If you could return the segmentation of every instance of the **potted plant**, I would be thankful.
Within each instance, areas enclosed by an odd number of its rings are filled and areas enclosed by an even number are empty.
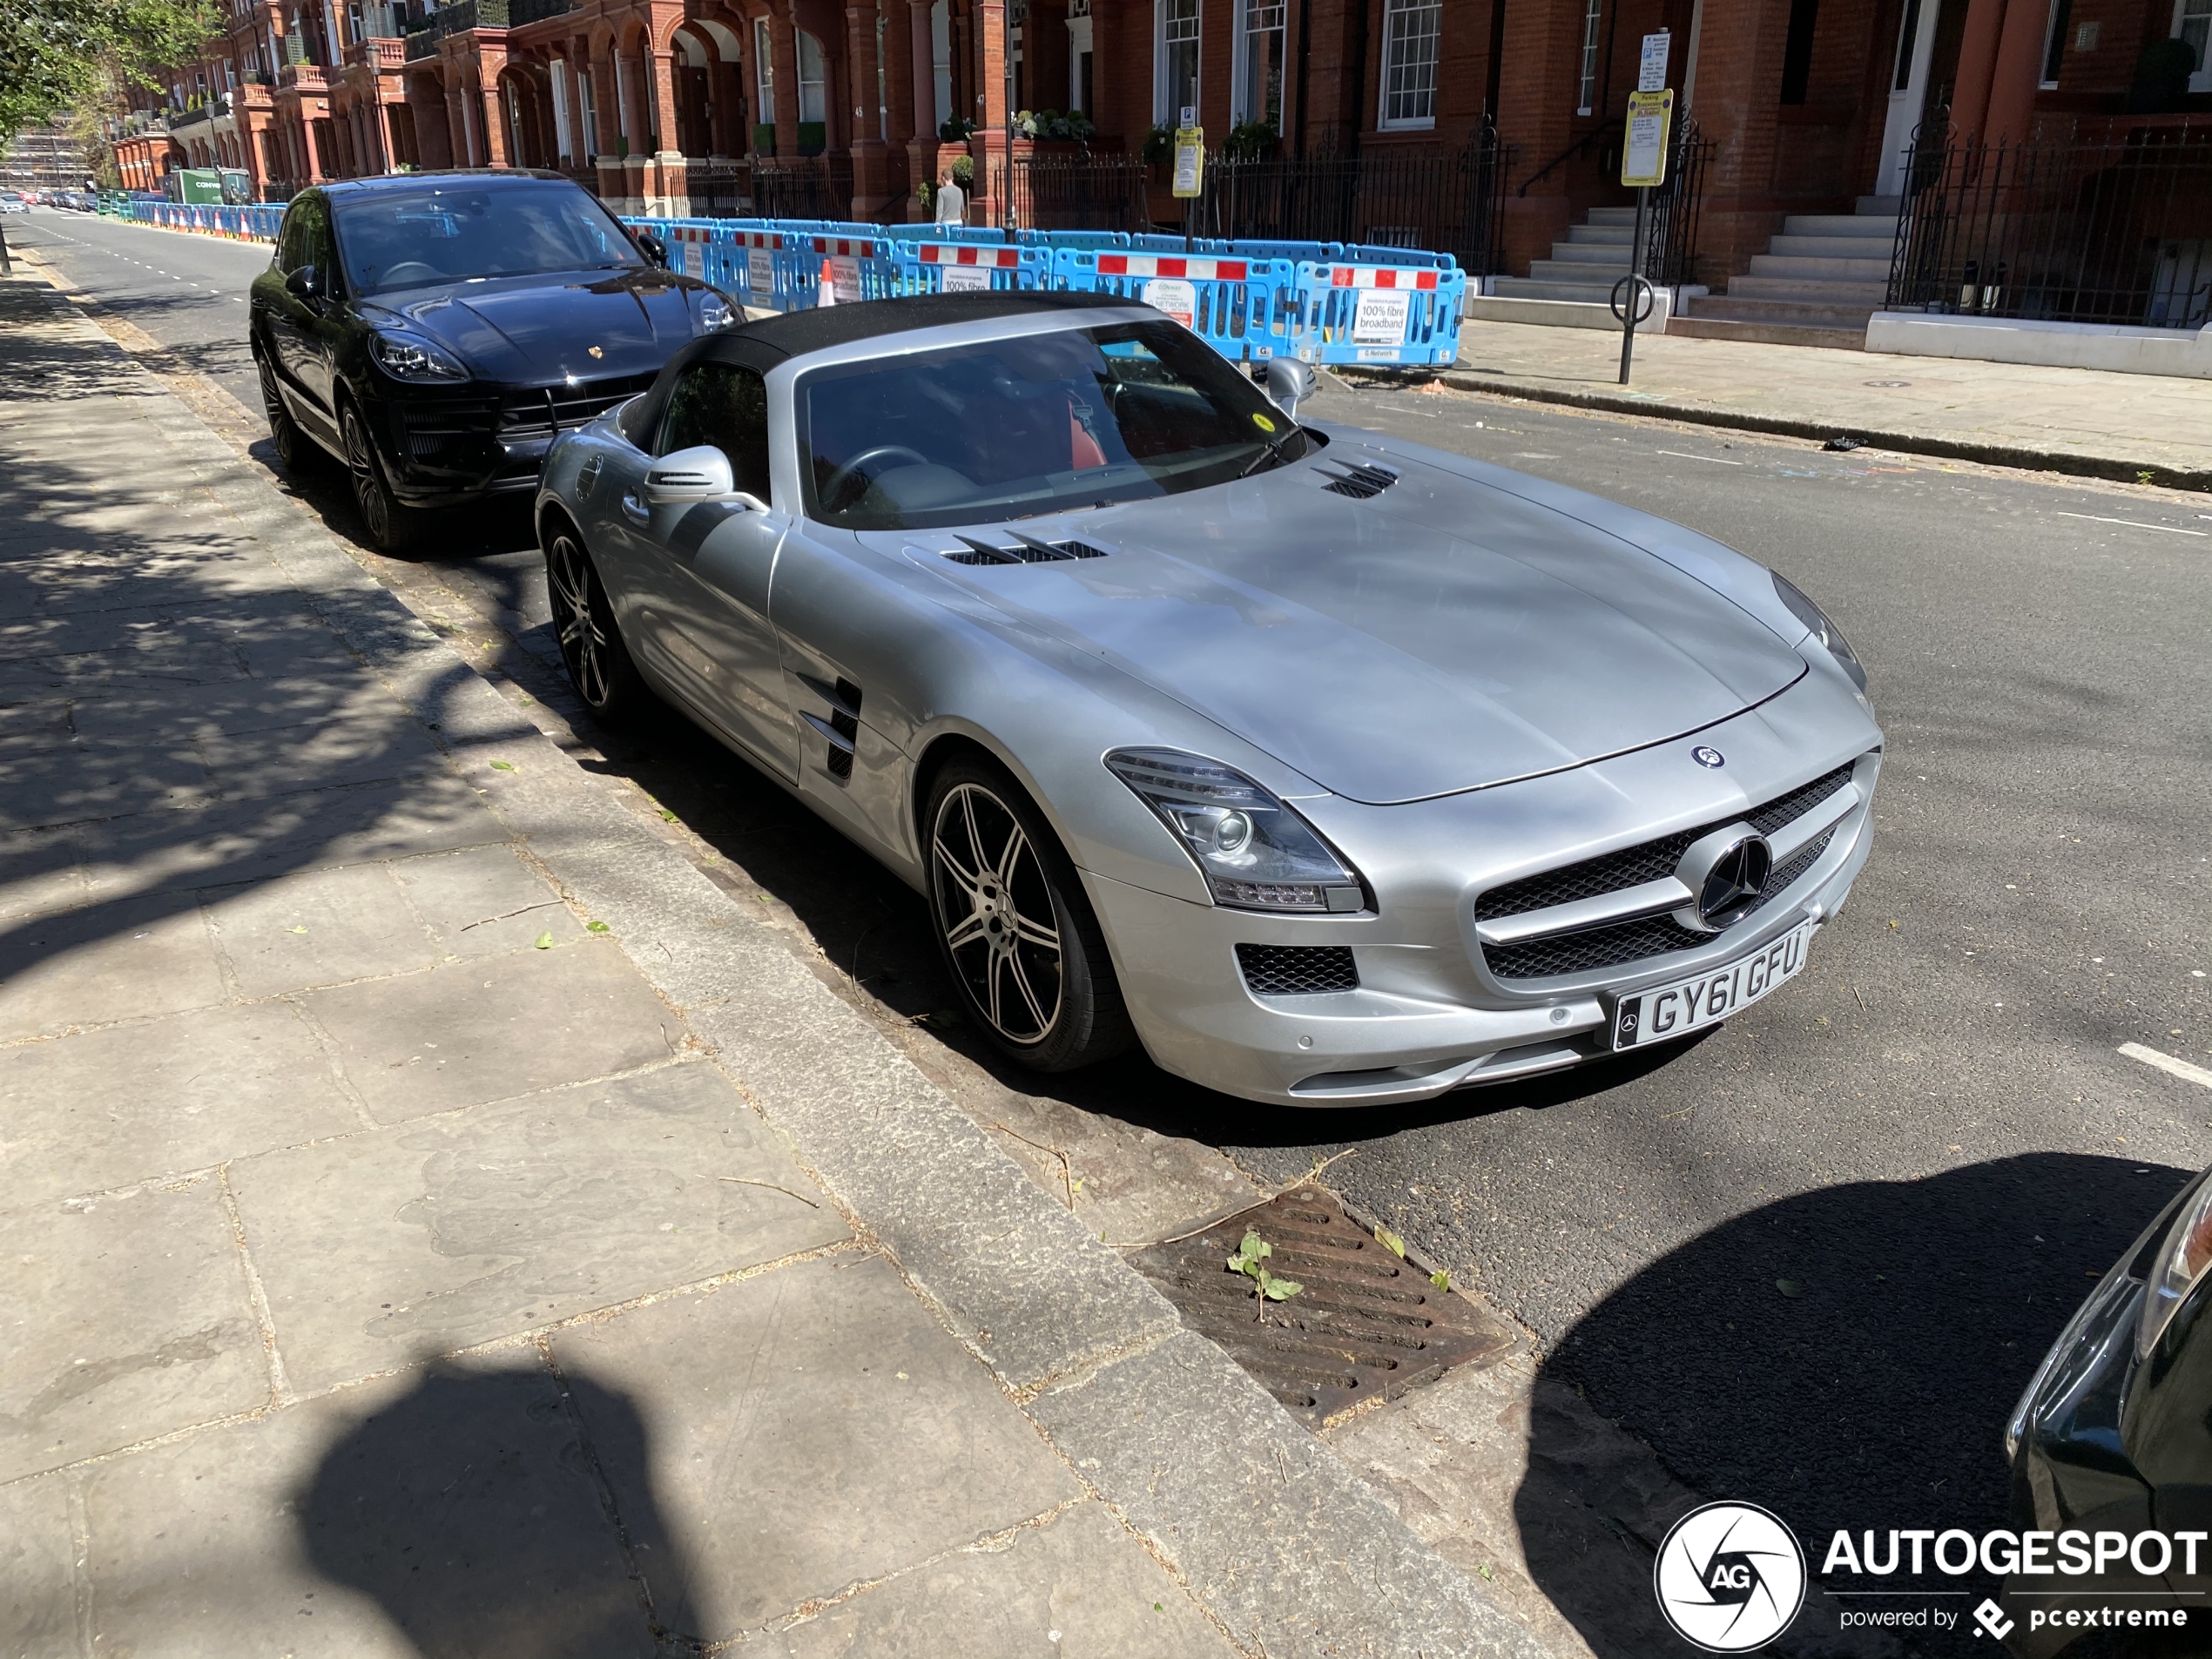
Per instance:
[[[761,122],[753,126],[753,152],[759,157],[772,158],[776,155],[776,129],[773,122]]]
[[[1240,122],[1231,128],[1223,145],[1222,153],[1225,158],[1235,160],[1262,160],[1272,155],[1278,145],[1278,134],[1272,124],[1264,120]]]
[[[797,153],[801,157],[811,157],[821,155],[826,147],[826,122],[799,122],[798,126],[797,143]]]

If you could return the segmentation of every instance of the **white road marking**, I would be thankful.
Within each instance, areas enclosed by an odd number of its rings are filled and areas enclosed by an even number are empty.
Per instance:
[[[2212,1089],[2212,1071],[2138,1043],[2129,1042],[2119,1046],[2118,1053],[2181,1078]]]
[[[1738,465],[1747,464],[1743,462],[1658,448],[1656,453],[1679,458],[1691,459],[1710,462],[1715,464]]]
[[[2107,516],[2076,513],[2060,510],[2054,515],[2134,528],[2140,528],[2202,537],[2212,533],[2182,528]]]

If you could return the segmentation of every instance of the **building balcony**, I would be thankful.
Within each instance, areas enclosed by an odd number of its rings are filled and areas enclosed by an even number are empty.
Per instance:
[[[311,62],[287,62],[280,71],[278,84],[282,88],[291,88],[304,91],[320,91],[326,89],[326,78],[323,67]]]
[[[371,37],[356,41],[347,47],[344,59],[347,65],[373,67],[381,70],[400,68],[406,59],[406,40],[401,37]]]
[[[228,115],[230,111],[228,99],[220,94],[185,110],[169,111],[166,117],[166,126],[172,133],[179,133],[185,130]]]

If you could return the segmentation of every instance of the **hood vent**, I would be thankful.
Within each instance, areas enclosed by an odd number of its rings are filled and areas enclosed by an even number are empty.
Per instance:
[[[951,561],[970,565],[991,565],[1049,562],[1107,556],[1107,550],[1075,540],[1052,543],[1015,534],[1013,547],[998,547],[963,535],[958,536],[968,550],[948,552],[942,556]]]
[[[1394,469],[1372,463],[1347,463],[1347,470],[1340,473],[1327,473],[1334,480],[1324,487],[1329,491],[1356,499],[1365,499],[1375,496],[1398,482],[1399,475]]]

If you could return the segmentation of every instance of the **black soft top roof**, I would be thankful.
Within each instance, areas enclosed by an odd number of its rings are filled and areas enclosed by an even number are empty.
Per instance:
[[[798,311],[752,322],[709,338],[720,341],[765,347],[787,358],[886,334],[1028,314],[1126,307],[1138,302],[1108,294],[1056,291],[973,291],[881,300]]]

